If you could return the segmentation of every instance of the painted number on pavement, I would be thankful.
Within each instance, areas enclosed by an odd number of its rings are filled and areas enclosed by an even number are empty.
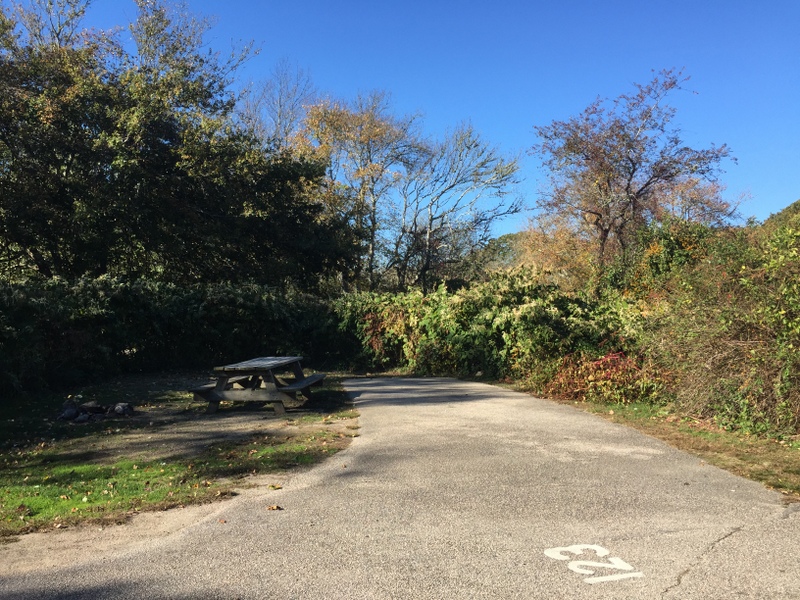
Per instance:
[[[644,576],[642,572],[636,572],[633,566],[619,558],[609,556],[612,552],[598,545],[579,544],[570,546],[553,548],[545,550],[545,555],[555,560],[568,561],[567,567],[574,572],[585,575],[595,575],[595,569],[601,569],[605,571],[623,571],[619,573],[588,577],[584,579],[585,583],[592,584],[634,578],[640,578]],[[591,560],[575,560],[575,557],[582,556],[585,552],[594,553],[595,557],[604,559],[603,561]]]

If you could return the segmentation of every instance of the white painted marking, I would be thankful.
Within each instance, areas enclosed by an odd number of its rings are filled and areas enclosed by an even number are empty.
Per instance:
[[[564,547],[551,548],[543,552],[549,557],[558,560],[570,560],[571,557],[562,555],[563,552],[569,552],[575,555],[582,555],[584,550],[592,550],[600,557],[608,556],[611,552],[601,546],[584,544],[581,545],[575,545]]]
[[[545,555],[553,559],[563,561],[570,561],[567,567],[574,572],[585,575],[594,575],[594,569],[606,569],[632,572],[590,577],[584,579],[584,583],[593,584],[603,582],[617,581],[627,579],[645,577],[642,572],[634,572],[634,567],[618,557],[609,557],[611,552],[602,546],[587,544],[577,544],[570,546],[551,548],[544,551]],[[586,551],[591,551],[599,558],[605,558],[606,562],[580,560],[570,560],[574,558],[568,555],[580,556]]]
[[[590,575],[594,573],[594,571],[584,567],[607,568],[628,571],[634,571],[633,567],[621,559],[616,557],[610,557],[607,563],[602,562],[580,561],[573,561],[568,564],[569,569],[577,573]]]
[[[624,579],[635,578],[639,578],[644,577],[644,574],[640,572],[635,572],[631,573],[622,573],[614,575],[605,576],[599,577],[592,577],[584,579],[584,583],[593,584],[603,582],[612,581],[616,581]]]

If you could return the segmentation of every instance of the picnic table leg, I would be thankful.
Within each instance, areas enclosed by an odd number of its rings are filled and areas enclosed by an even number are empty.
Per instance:
[[[302,381],[305,377],[301,364],[298,360],[291,365],[292,370],[295,377],[295,381]],[[305,388],[300,390],[302,396],[310,400],[311,396],[309,388]]]
[[[300,362],[299,361],[292,364],[292,369],[297,381],[303,380],[304,376],[303,370]]]
[[[219,407],[220,402],[219,397],[215,398],[217,392],[224,392],[227,386],[229,377],[221,374],[218,378],[213,391],[209,395],[209,403],[205,413],[210,414],[216,413]]]

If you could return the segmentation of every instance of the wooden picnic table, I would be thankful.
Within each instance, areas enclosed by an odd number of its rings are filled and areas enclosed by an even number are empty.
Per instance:
[[[196,400],[209,402],[207,412],[216,412],[221,401],[248,402],[259,402],[272,405],[274,412],[281,414],[285,413],[285,400],[295,400],[298,392],[308,399],[311,398],[311,386],[320,383],[325,377],[325,373],[316,373],[305,377],[301,363],[303,357],[296,356],[282,357],[271,357],[256,358],[233,364],[215,367],[216,382],[192,389]],[[282,374],[292,372],[294,380],[285,379]]]

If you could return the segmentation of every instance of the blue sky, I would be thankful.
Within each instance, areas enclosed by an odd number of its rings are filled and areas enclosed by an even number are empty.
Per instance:
[[[212,46],[224,52],[237,43],[253,39],[262,51],[239,73],[242,81],[265,79],[281,58],[308,71],[321,92],[337,98],[352,99],[360,92],[388,90],[397,114],[421,113],[426,132],[437,137],[463,121],[470,121],[485,139],[509,155],[521,155],[523,181],[520,190],[531,206],[543,178],[535,160],[525,153],[536,141],[532,127],[576,115],[598,96],[613,98],[650,79],[654,69],[681,68],[691,77],[686,90],[670,97],[685,141],[696,148],[728,143],[739,164],[726,163],[723,178],[730,200],[748,193],[752,198],[741,207],[742,214],[762,220],[800,197],[800,0],[560,0],[462,1],[386,0],[185,0],[191,12],[217,18],[209,37]],[[135,15],[134,3],[127,0],[94,0],[87,24],[102,27],[128,23]],[[521,230],[528,219],[522,215],[505,223],[498,233]]]

